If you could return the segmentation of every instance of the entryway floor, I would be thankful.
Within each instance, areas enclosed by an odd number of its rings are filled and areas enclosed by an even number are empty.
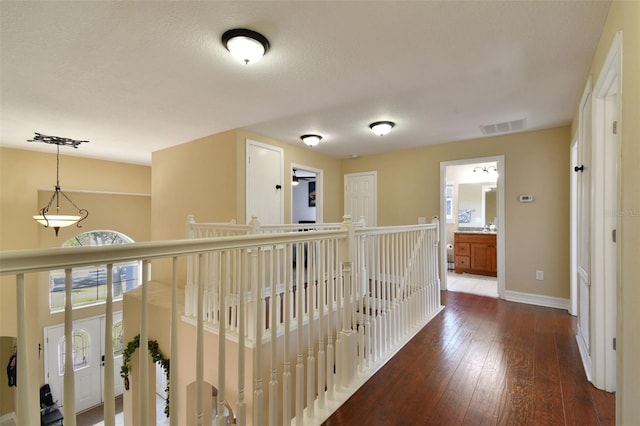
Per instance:
[[[103,404],[76,415],[76,421],[78,426],[104,426]],[[115,420],[115,426],[124,426],[123,405],[123,397],[121,395],[116,397],[115,402],[115,409],[116,413]],[[166,424],[166,419],[164,414],[165,402],[162,398],[158,397],[156,399],[156,425],[162,425]]]
[[[459,274],[452,272],[448,272],[447,277],[447,290],[456,292],[460,292],[496,298],[498,297],[497,282],[497,278],[495,277],[467,274],[468,273]]]

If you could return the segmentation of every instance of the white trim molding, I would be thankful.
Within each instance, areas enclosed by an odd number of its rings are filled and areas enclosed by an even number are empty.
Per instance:
[[[568,311],[570,306],[570,300],[565,298],[561,298],[549,296],[506,290],[505,292],[506,300],[509,301],[534,305],[555,308],[563,309]]]

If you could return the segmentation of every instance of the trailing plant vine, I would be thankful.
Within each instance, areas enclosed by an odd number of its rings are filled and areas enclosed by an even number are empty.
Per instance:
[[[166,386],[165,390],[167,398],[165,403],[164,413],[168,419],[170,412],[170,382],[169,378],[170,374],[170,360],[164,357],[159,348],[159,343],[155,340],[149,340],[147,345],[153,361],[155,363],[159,363],[163,369],[166,377]],[[131,357],[136,350],[140,345],[140,333],[130,340],[123,351],[123,362],[120,373],[124,380],[124,385],[126,390],[129,390],[129,380],[128,376],[130,371]]]

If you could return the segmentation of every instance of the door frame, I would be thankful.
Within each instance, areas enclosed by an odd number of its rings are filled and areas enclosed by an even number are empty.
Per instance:
[[[297,170],[302,170],[315,173],[316,177],[316,223],[323,223],[323,180],[324,172],[323,170],[297,163],[291,163],[290,170],[296,169]],[[290,218],[293,218],[293,191],[291,188],[290,193]]]
[[[495,162],[498,174],[498,178],[496,184],[498,195],[497,216],[498,220],[497,235],[497,284],[498,296],[501,300],[506,298],[505,277],[506,252],[505,245],[505,236],[506,232],[505,219],[505,155],[498,155],[496,156],[469,158],[469,159],[446,161],[440,162],[440,252],[441,290],[447,290],[447,245],[445,244],[446,238],[446,187],[447,183],[446,174],[447,167],[480,163]]]
[[[592,186],[593,194],[591,206],[593,214],[591,219],[592,285],[591,290],[594,294],[592,301],[593,312],[591,316],[593,348],[592,353],[593,385],[610,392],[616,391],[616,374],[617,355],[613,345],[613,340],[616,336],[617,326],[618,280],[619,256],[618,249],[612,241],[612,227],[619,229],[620,194],[619,173],[617,166],[620,162],[620,136],[622,125],[622,32],[618,31],[615,36],[592,93],[592,153],[593,181]],[[612,121],[610,114],[614,115],[613,121],[617,121],[617,134],[613,134],[609,127]],[[609,100],[611,96],[616,96],[613,103]]]

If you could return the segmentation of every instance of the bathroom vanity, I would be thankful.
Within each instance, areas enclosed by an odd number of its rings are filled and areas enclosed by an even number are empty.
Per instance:
[[[490,276],[497,276],[496,233],[492,232],[459,231],[454,233],[454,249],[455,273],[467,273]]]

